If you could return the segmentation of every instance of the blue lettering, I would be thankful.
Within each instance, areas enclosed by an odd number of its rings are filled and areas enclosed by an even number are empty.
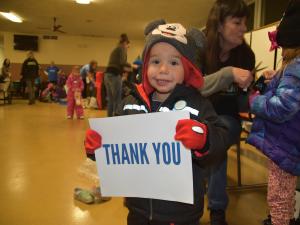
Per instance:
[[[147,143],[139,143],[139,145],[141,156],[141,163],[144,164],[144,159],[146,162],[146,164],[149,164],[149,160],[146,152]]]
[[[117,164],[120,164],[120,161],[119,148],[117,144],[115,145],[116,149],[115,149],[113,144],[111,144],[112,152],[113,164],[116,164],[116,158],[117,160]]]
[[[181,162],[180,146],[180,143],[179,142],[175,142],[177,143],[172,142],[172,148],[173,158],[173,162],[175,165],[179,165]],[[175,143],[177,146],[176,150],[175,148]],[[177,158],[176,156],[177,154]]]
[[[163,160],[165,164],[169,165],[171,162],[171,158],[170,145],[166,142],[165,141],[162,145],[163,155]]]
[[[155,143],[152,143],[152,145],[156,155],[156,160],[157,164],[160,164],[159,154],[160,148],[161,143],[157,143],[157,147]]]
[[[109,156],[108,147],[109,149],[109,144],[103,144],[103,147],[105,148],[106,158],[106,162],[108,166],[110,163]]]
[[[130,155],[132,164],[136,163],[139,164],[139,157],[138,144],[136,143],[134,143],[134,147],[132,143],[129,144],[130,150]]]
[[[127,164],[131,164],[129,158],[126,147],[126,144],[122,144],[122,164],[125,164],[125,161],[127,161]]]

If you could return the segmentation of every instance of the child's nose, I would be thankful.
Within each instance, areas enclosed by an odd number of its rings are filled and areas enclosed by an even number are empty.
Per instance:
[[[166,63],[161,63],[160,69],[160,73],[167,73],[168,71],[168,67]]]

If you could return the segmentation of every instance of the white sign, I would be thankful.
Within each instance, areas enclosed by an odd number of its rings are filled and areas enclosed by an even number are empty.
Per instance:
[[[193,204],[193,180],[191,152],[184,147],[181,142],[177,142],[173,139],[176,132],[176,124],[179,119],[188,119],[190,114],[186,111],[179,111],[175,112],[162,112],[147,114],[141,114],[109,118],[89,119],[91,129],[95,130],[102,135],[102,147],[96,151],[96,157],[97,167],[101,183],[101,192],[103,196],[113,196],[136,197],[166,200]]]

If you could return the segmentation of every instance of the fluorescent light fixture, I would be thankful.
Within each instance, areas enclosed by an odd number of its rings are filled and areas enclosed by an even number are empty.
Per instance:
[[[76,0],[76,3],[81,4],[90,4],[91,0]]]
[[[1,15],[7,19],[13,22],[20,23],[24,22],[23,21],[22,18],[15,14],[16,13],[8,12],[10,13],[4,12],[0,12]]]

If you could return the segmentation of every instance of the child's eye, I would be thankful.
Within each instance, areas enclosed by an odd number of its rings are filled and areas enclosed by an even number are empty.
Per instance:
[[[159,64],[160,61],[157,59],[153,59],[149,61],[151,62],[149,63],[154,64]]]
[[[172,60],[171,63],[171,65],[175,66],[180,64],[178,60]]]

